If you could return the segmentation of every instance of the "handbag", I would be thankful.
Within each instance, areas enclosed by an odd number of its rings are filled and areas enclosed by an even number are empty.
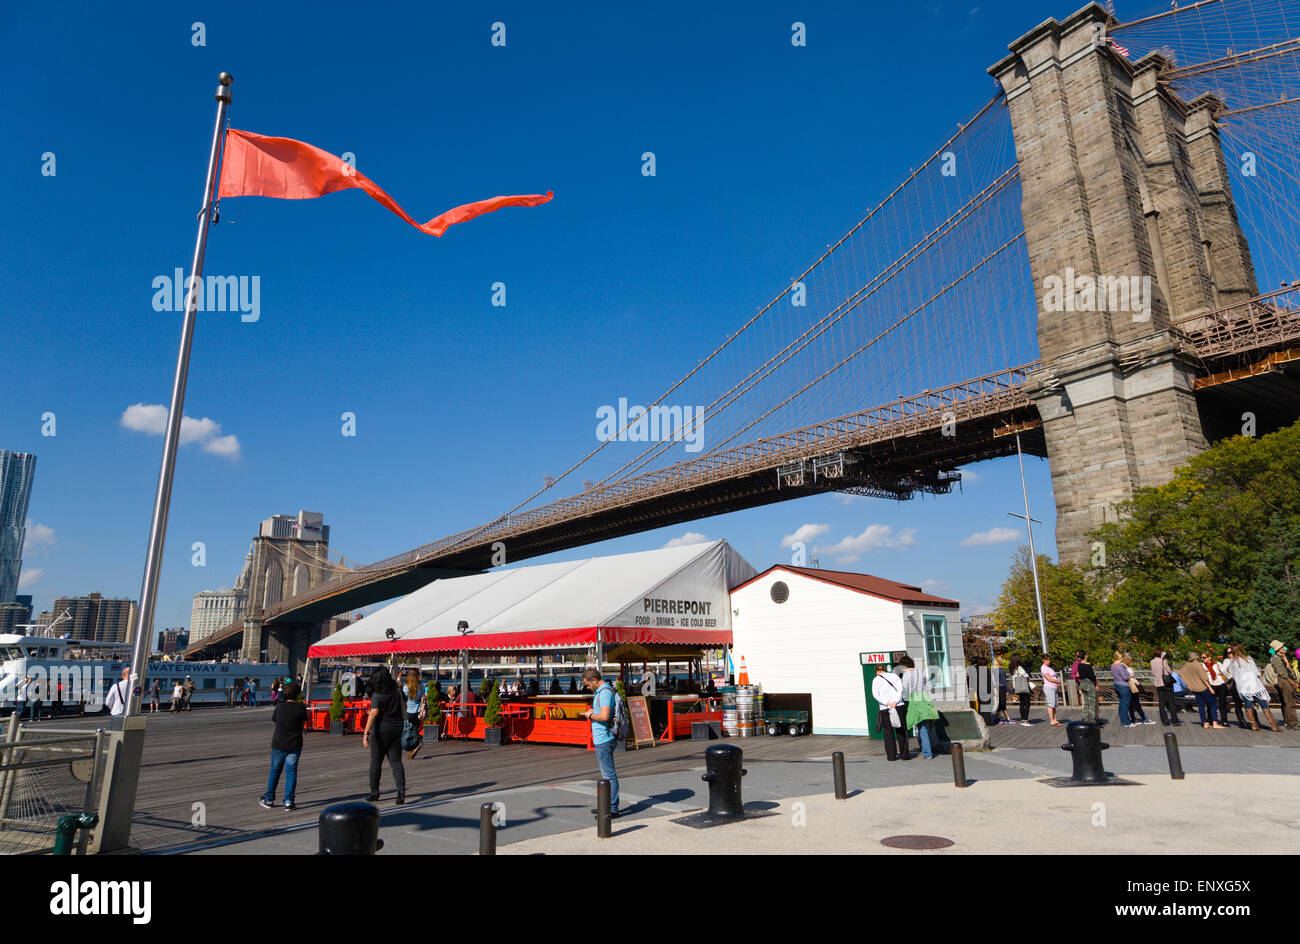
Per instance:
[[[1129,688],[1132,693],[1141,693],[1142,689],[1141,686],[1136,677],[1130,677],[1129,682]]]

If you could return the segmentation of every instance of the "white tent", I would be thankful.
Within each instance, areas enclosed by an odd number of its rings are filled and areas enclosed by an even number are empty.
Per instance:
[[[758,573],[723,540],[713,542],[568,562],[514,568],[437,580],[311,646],[309,658],[457,651],[468,649],[547,649],[621,643],[664,643],[713,646],[731,643],[732,629],[729,591]],[[461,621],[468,624],[467,633],[456,630]]]

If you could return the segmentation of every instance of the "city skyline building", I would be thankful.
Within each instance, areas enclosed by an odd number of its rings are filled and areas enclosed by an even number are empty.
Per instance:
[[[202,591],[194,595],[193,600],[189,636],[191,642],[197,642],[243,618],[247,609],[248,595],[246,589],[237,584],[235,588]]]
[[[93,592],[84,596],[71,598],[59,597],[51,610],[42,612],[36,620],[38,630],[50,626],[55,619],[66,611],[71,617],[54,627],[54,634],[87,641],[129,643],[133,641],[138,606],[136,601],[124,598],[106,598],[99,592]]]
[[[0,450],[0,604],[15,603],[21,568],[25,528],[36,460],[36,455]]]

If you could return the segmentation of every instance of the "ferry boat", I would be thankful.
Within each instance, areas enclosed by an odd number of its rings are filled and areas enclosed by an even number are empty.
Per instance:
[[[23,703],[16,701],[20,685],[29,677],[36,683],[45,712],[59,713],[103,711],[108,687],[121,679],[121,671],[130,665],[132,645],[123,643],[109,643],[32,635],[0,634],[0,713],[8,714]],[[231,688],[236,690],[235,703],[246,679],[256,680],[258,702],[268,704],[271,684],[276,678],[285,679],[290,666],[274,663],[164,661],[152,658],[147,665],[143,687],[143,704],[149,705],[148,693],[155,679],[161,684],[160,709],[168,708],[173,686],[189,677],[197,684],[190,705],[227,705]]]

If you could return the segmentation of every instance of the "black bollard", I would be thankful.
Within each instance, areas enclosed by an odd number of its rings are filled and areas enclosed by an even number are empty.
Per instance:
[[[843,799],[847,798],[846,782],[843,752],[835,751],[832,755],[832,759],[835,796],[836,799]]]
[[[1182,766],[1176,736],[1173,732],[1164,733],[1164,739],[1171,779],[1177,780],[1186,779]]]
[[[494,803],[482,803],[480,809],[479,855],[496,855],[496,826],[494,820]]]
[[[968,786],[964,765],[964,750],[960,743],[952,742],[951,749],[954,783],[957,788],[964,788]]]
[[[1108,749],[1109,745],[1101,741],[1101,728],[1097,723],[1079,721],[1068,723],[1067,728],[1068,744],[1062,745],[1062,749],[1071,752],[1073,763],[1071,782],[1101,784],[1107,783],[1107,777],[1101,755],[1102,751]]]
[[[612,834],[610,804],[610,782],[606,779],[600,779],[597,783],[597,810],[596,814],[598,838],[610,838]]]
[[[706,815],[712,818],[742,818],[745,814],[742,801],[741,779],[747,772],[742,767],[743,752],[741,748],[731,745],[716,745],[705,749],[706,772],[701,779],[709,784],[709,807]]]
[[[319,817],[319,844],[318,855],[371,855],[383,848],[383,841],[377,838],[380,818],[378,808],[366,802],[348,802],[329,807],[322,811]]]

